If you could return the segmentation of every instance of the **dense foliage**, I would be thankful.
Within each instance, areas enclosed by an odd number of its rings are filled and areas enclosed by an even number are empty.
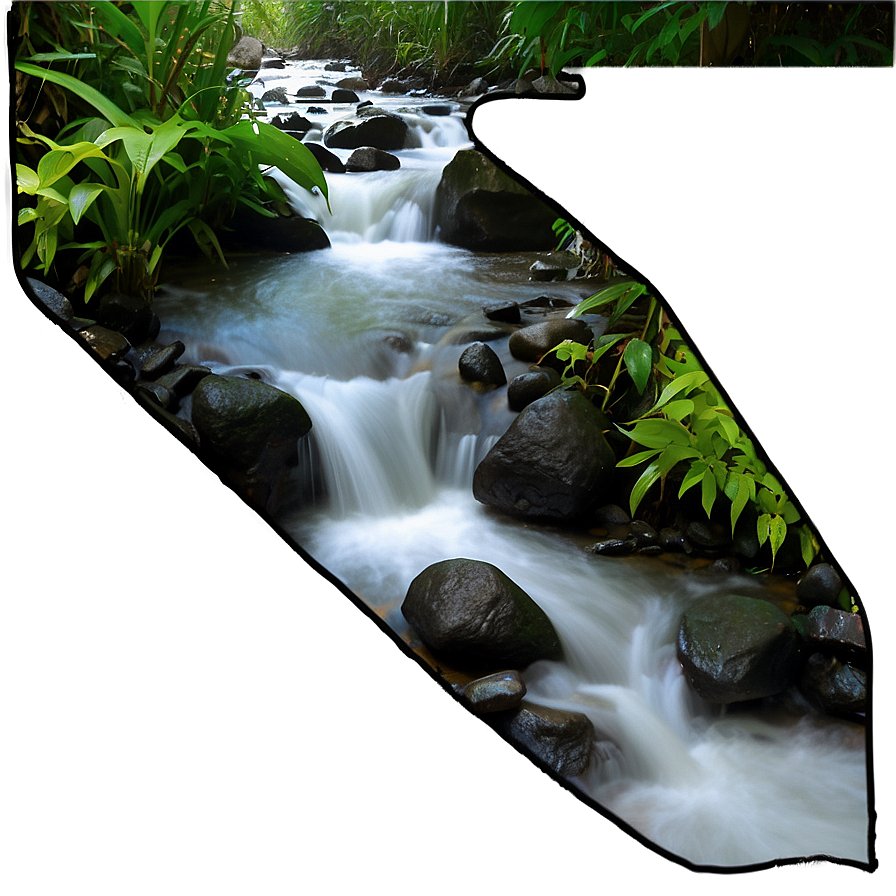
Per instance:
[[[205,253],[224,258],[216,233],[242,205],[264,215],[275,215],[270,206],[283,200],[282,190],[259,167],[275,165],[306,189],[328,190],[319,166],[306,148],[271,125],[246,118],[249,97],[240,82],[228,81],[227,54],[237,35],[234,4],[207,2],[145,2],[127,5],[109,2],[25,3],[17,5],[16,120],[20,152],[16,168],[20,206],[18,222],[32,236],[22,241],[21,267],[34,264],[45,278],[62,282],[70,274],[87,301],[109,280],[119,291],[151,297],[167,245],[180,230],[187,229]],[[57,252],[77,251],[71,271],[57,271]]]

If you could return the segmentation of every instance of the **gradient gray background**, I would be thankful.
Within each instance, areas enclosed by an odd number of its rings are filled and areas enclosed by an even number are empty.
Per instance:
[[[457,706],[336,590],[323,581],[27,301],[10,275],[8,221],[3,221],[5,417],[0,641],[4,870],[10,893],[170,894],[293,893],[587,893],[661,885],[665,893],[788,892],[803,884],[822,894],[890,891],[894,877],[892,722],[894,597],[887,581],[893,493],[891,366],[893,333],[894,71],[604,71],[587,72],[588,95],[579,103],[512,102],[483,111],[476,131],[495,153],[576,215],[661,290],[860,593],[875,637],[878,854],[883,868],[873,875],[828,864],[738,876],[695,875],[655,855],[569,795]],[[497,859],[477,849],[480,836],[493,845]]]

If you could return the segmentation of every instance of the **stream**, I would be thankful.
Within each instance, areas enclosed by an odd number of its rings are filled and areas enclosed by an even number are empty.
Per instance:
[[[523,301],[545,294],[575,302],[583,297],[581,283],[528,283],[532,253],[476,254],[438,242],[433,217],[434,195],[443,167],[469,142],[460,106],[449,116],[427,116],[412,110],[424,99],[361,94],[407,118],[419,147],[399,151],[400,171],[328,175],[332,218],[322,201],[284,181],[288,196],[301,212],[318,218],[333,241],[330,250],[263,258],[237,255],[228,270],[196,264],[170,278],[154,302],[165,327],[161,339],[180,339],[188,346],[183,361],[205,364],[218,373],[251,373],[299,398],[313,421],[279,522],[308,553],[340,579],[402,638],[410,637],[400,607],[411,580],[430,563],[460,556],[496,564],[545,610],[563,642],[564,660],[537,662],[524,671],[529,701],[588,714],[598,733],[598,762],[572,784],[658,846],[697,865],[739,866],[814,854],[866,862],[868,829],[864,729],[812,714],[711,707],[691,693],[676,659],[675,642],[680,614],[691,600],[713,593],[761,594],[763,581],[710,579],[651,558],[604,558],[587,555],[571,536],[551,527],[527,526],[488,510],[471,496],[472,471],[513,419],[503,388],[480,394],[461,381],[456,362],[465,345],[482,337],[481,306],[504,300]],[[262,72],[265,84],[251,87],[256,96],[272,86],[332,85],[346,74],[323,71],[322,61]],[[489,342],[502,359],[509,380],[528,368],[509,354],[505,333]],[[305,139],[320,140],[323,127],[353,108],[326,104],[327,114],[306,115],[322,125]],[[267,111],[306,113],[313,100]]]

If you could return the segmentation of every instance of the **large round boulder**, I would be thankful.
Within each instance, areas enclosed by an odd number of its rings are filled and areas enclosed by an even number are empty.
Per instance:
[[[800,663],[799,637],[791,620],[778,608],[764,600],[736,595],[705,597],[688,608],[681,619],[678,642],[678,657],[686,677],[697,694],[708,702],[724,704],[761,698],[779,693],[793,683]]]
[[[520,360],[537,362],[550,350],[566,340],[585,345],[592,340],[592,331],[583,321],[576,319],[558,318],[545,321],[517,330],[510,336],[509,347],[512,355]]]
[[[207,460],[251,506],[274,513],[283,494],[287,467],[297,462],[297,441],[310,431],[312,424],[304,408],[296,398],[268,384],[249,378],[209,375],[199,382],[192,394],[192,421],[199,434]]]
[[[244,70],[259,70],[262,64],[263,54],[263,45],[261,41],[249,36],[243,36],[231,49],[227,58],[227,67]]]
[[[357,109],[353,115],[336,121],[327,128],[323,136],[323,142],[327,147],[353,149],[368,146],[387,151],[403,149],[407,144],[409,129],[407,123],[399,116],[374,106],[367,106]]]
[[[485,562],[460,558],[442,561],[427,567],[412,581],[401,609],[405,618],[427,648],[435,655],[464,668],[521,668],[539,659],[559,657],[561,650],[558,637],[549,619],[532,598],[498,568]]]
[[[489,386],[501,386],[507,383],[505,371],[499,357],[491,347],[481,342],[475,342],[466,348],[460,356],[458,366],[461,377],[468,382],[479,382]]]
[[[557,240],[551,228],[557,214],[530,192],[502,171],[486,156],[476,150],[460,150],[445,168],[436,192],[436,219],[442,241],[468,249],[494,251],[533,250],[551,248]]]
[[[615,466],[615,457],[603,434],[609,425],[603,414],[580,392],[557,391],[535,401],[523,410],[478,466],[474,475],[473,490],[476,500],[518,517],[563,521],[570,521],[580,517],[596,506],[607,503]]]

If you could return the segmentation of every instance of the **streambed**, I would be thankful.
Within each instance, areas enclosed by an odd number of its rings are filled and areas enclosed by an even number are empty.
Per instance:
[[[183,360],[205,364],[218,373],[250,372],[299,398],[315,425],[279,521],[305,550],[357,594],[404,639],[412,637],[399,609],[410,582],[426,565],[448,558],[465,557],[494,563],[531,595],[549,616],[564,645],[563,661],[540,661],[523,672],[531,702],[587,713],[598,733],[600,761],[572,783],[655,844],[697,865],[736,866],[818,854],[867,861],[867,815],[864,729],[818,716],[714,709],[689,691],[675,656],[679,615],[689,602],[706,594],[761,593],[762,580],[706,578],[646,559],[589,557],[571,538],[549,527],[527,526],[488,510],[471,497],[473,469],[512,421],[504,389],[479,394],[459,379],[456,362],[465,345],[481,337],[481,307],[504,299],[522,302],[545,293],[574,302],[588,293],[576,282],[544,285],[527,282],[531,254],[476,254],[437,242],[433,212],[434,193],[444,166],[468,140],[459,107],[452,116],[431,117],[405,112],[420,147],[399,151],[400,171],[328,176],[333,219],[322,203],[289,189],[306,214],[317,215],[333,242],[331,250],[262,259],[237,256],[229,269],[196,267],[173,273],[155,301],[166,340],[181,339],[188,348]],[[342,77],[305,63],[275,74],[291,93],[297,85]],[[527,366],[511,357],[499,326],[492,344],[511,378]],[[321,124],[351,110],[330,106]],[[405,109],[413,98],[388,99],[391,109]],[[382,96],[362,95],[382,105]]]

